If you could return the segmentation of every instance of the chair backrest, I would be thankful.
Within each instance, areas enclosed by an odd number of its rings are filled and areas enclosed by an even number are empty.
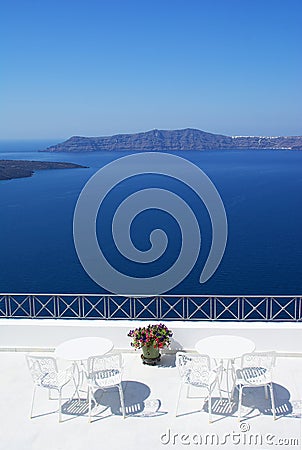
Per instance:
[[[27,364],[31,374],[33,380],[36,385],[41,385],[42,382],[45,376],[51,374],[58,372],[57,367],[56,359],[53,357],[26,355]]]
[[[210,359],[209,355],[194,354],[190,353],[178,352],[176,355],[176,366],[183,381],[188,383],[201,382],[207,384],[209,380],[211,370]]]
[[[108,354],[110,355],[105,355],[89,357],[87,361],[87,377],[90,382],[94,382],[96,384],[105,386],[107,384],[117,384],[121,382],[122,376],[122,358],[121,354]]]
[[[268,352],[256,352],[244,354],[241,359],[241,367],[243,368],[250,367],[254,367],[263,368],[269,370],[270,370],[274,367],[276,358],[276,353],[272,351]]]

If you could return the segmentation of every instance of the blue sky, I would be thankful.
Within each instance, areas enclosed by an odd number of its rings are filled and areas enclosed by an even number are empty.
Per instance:
[[[198,128],[206,131],[231,135],[302,135],[302,0],[68,0],[2,0],[0,15],[1,68],[0,79],[0,137],[7,139],[38,138],[53,138],[64,139],[74,135],[96,136],[153,129]]]

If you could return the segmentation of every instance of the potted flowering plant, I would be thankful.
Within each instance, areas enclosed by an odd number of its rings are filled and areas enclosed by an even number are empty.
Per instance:
[[[131,346],[137,349],[141,348],[143,353],[142,358],[144,363],[153,365],[160,360],[160,356],[159,349],[170,344],[170,339],[173,333],[164,324],[160,323],[161,324],[150,325],[150,324],[146,327],[141,327],[131,330],[127,335],[132,338]]]

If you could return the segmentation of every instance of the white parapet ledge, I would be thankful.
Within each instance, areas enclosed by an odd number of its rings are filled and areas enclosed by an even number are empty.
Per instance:
[[[287,354],[291,356],[302,356],[302,323],[298,322],[219,322],[189,321],[158,321],[118,320],[94,320],[72,319],[0,319],[0,351],[52,350],[60,343],[69,339],[86,336],[100,336],[107,337],[113,341],[115,348],[125,351],[131,351],[130,339],[127,335],[130,329],[149,324],[163,322],[173,331],[173,340],[170,351],[185,350],[193,350],[197,341],[208,336],[222,334],[235,335],[250,338],[255,342],[257,350],[274,350],[280,354]]]

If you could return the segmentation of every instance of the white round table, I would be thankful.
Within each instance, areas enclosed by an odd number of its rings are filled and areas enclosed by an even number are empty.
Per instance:
[[[113,349],[113,345],[112,341],[106,338],[96,337],[82,337],[65,341],[58,346],[55,351],[55,356],[59,358],[71,361],[83,361],[88,359],[89,357],[94,356],[104,355]]]
[[[55,350],[55,356],[58,358],[75,362],[76,373],[74,376],[75,388],[75,392],[72,396],[72,399],[76,392],[79,400],[80,400],[80,388],[83,384],[86,376],[86,371],[84,361],[93,356],[102,356],[112,350],[114,344],[109,339],[98,337],[83,337],[69,340],[62,342]]]
[[[241,357],[245,353],[250,353],[255,350],[255,346],[254,342],[249,339],[238,336],[228,335],[215,335],[217,336],[212,336],[199,340],[195,346],[196,351],[201,354],[207,354],[212,358],[217,360],[221,360],[226,359],[226,360],[235,359]]]
[[[217,336],[212,336],[202,339],[196,343],[195,348],[199,354],[205,354],[214,359],[216,364],[219,361],[221,373],[220,379],[220,383],[225,379],[226,387],[226,392],[230,403],[233,396],[235,385],[236,376],[235,373],[234,360],[240,357],[244,354],[253,352],[255,349],[255,343],[249,339],[238,336],[228,335],[215,335]],[[226,377],[222,377],[224,373]],[[230,387],[232,384],[232,390]]]

